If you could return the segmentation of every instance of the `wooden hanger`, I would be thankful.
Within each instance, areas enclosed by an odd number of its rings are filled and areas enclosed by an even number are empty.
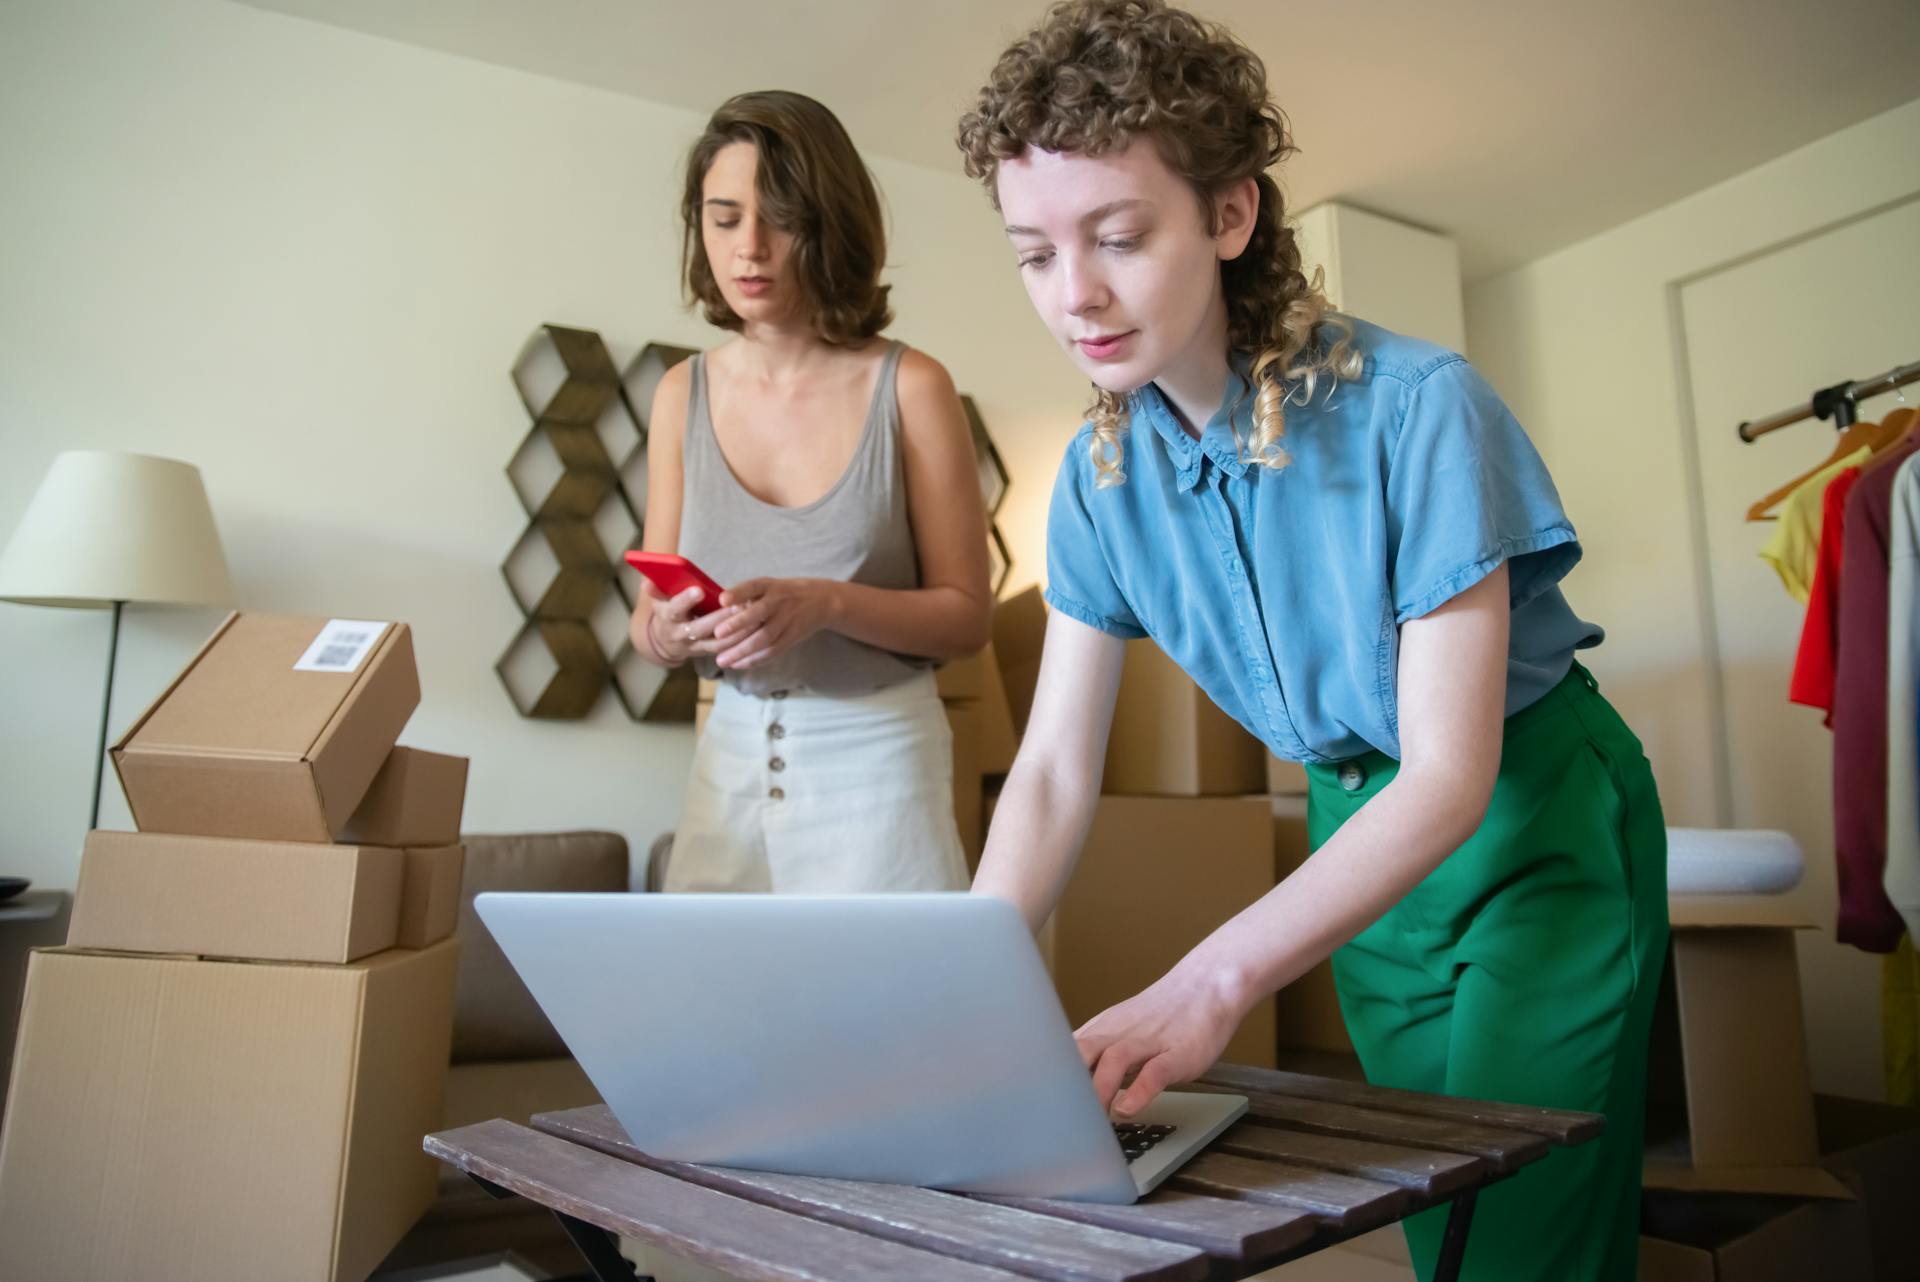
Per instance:
[[[1884,423],[1857,421],[1841,431],[1831,454],[1819,464],[1756,501],[1747,511],[1746,521],[1757,522],[1776,519],[1770,511],[1813,476],[1863,447],[1876,449],[1884,431]],[[1904,419],[1899,426],[1905,428]]]

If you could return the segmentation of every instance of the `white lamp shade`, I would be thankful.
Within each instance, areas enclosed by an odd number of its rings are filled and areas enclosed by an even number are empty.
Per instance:
[[[164,604],[230,605],[232,593],[228,568],[198,468],[175,460],[112,451],[67,451],[57,455],[0,558],[0,600],[50,606],[101,607],[116,601]]]

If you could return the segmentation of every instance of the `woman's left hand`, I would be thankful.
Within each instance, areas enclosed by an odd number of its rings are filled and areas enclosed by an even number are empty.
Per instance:
[[[1146,990],[1096,1016],[1074,1034],[1103,1108],[1122,1118],[1136,1115],[1167,1086],[1196,1079],[1210,1069],[1218,1060],[1246,1011],[1222,989],[1184,961]]]
[[[728,589],[720,598],[722,606],[737,607],[736,612],[716,628],[713,635],[722,646],[715,659],[721,669],[747,669],[777,657],[824,629],[832,616],[834,583],[830,580],[762,578],[744,581]]]

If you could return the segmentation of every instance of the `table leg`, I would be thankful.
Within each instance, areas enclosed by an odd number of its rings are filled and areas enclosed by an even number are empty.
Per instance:
[[[1467,1190],[1453,1200],[1444,1233],[1433,1282],[1457,1282],[1462,1264],[1477,1197],[1477,1190]]]
[[[553,1213],[570,1239],[585,1259],[596,1282],[652,1282],[649,1278],[639,1277],[631,1262],[620,1255],[614,1235],[599,1227],[554,1209]]]
[[[632,1264],[619,1254],[614,1235],[603,1229],[553,1208],[548,1208],[588,1265],[595,1282],[652,1282],[651,1278],[638,1275]],[[493,1197],[503,1199],[516,1196],[512,1191],[470,1173],[468,1177]]]

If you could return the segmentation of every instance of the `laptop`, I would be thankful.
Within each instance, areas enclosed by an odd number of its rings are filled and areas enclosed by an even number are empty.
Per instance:
[[[1247,1110],[1240,1095],[1167,1091],[1122,1130],[1102,1110],[1031,934],[1017,911],[1003,899],[959,893],[845,896],[483,893],[474,902],[483,921],[635,1145],[658,1158],[776,1172],[911,1184],[957,1191],[1126,1203],[1149,1191]]]

